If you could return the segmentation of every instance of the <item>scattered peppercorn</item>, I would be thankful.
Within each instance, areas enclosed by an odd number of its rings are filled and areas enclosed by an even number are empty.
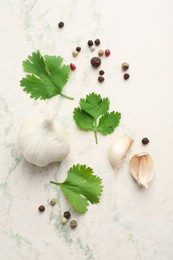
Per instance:
[[[94,45],[93,47],[92,45],[90,48],[91,51],[94,51],[95,49]]]
[[[67,211],[66,213],[65,211],[63,216],[67,219],[69,219],[71,217],[71,213]]]
[[[73,71],[77,68],[76,67],[73,63],[70,63],[71,70]]]
[[[142,139],[142,143],[145,145],[149,143],[149,139],[145,137],[145,138]]]
[[[124,77],[124,81],[125,80],[129,79],[130,75],[127,73],[125,73],[123,77]]]
[[[100,49],[98,52],[98,55],[101,56],[104,54],[104,51]]]
[[[93,46],[93,41],[91,40],[88,41],[88,45],[89,47]]]
[[[75,51],[72,52],[73,57],[77,57],[78,53],[79,52],[75,50]]]
[[[110,50],[106,49],[105,51],[105,55],[106,57],[110,55]]]
[[[101,64],[101,59],[98,57],[94,57],[91,59],[91,63],[93,67],[99,67]]]
[[[96,47],[97,46],[100,45],[100,39],[96,39],[95,42]]]
[[[64,21],[63,23],[62,21],[58,23],[59,28],[63,28],[64,26]]]
[[[77,46],[79,47],[76,47],[76,51],[80,52],[81,51],[81,47]]]
[[[128,70],[129,66],[130,65],[126,62],[124,62],[124,64],[123,62],[121,66],[123,71],[124,71]]]
[[[99,75],[98,80],[101,84],[104,80],[104,77],[100,76]]]
[[[100,75],[104,75],[105,72],[102,70],[100,70],[99,73]]]
[[[50,201],[50,205],[53,206],[56,204],[56,199],[51,199]]]
[[[40,205],[38,209],[40,212],[44,212],[45,211],[45,207],[42,205],[41,206]]]
[[[70,222],[70,227],[73,229],[75,229],[78,225],[77,221],[73,220],[71,221]]]
[[[67,223],[67,219],[64,217],[62,217],[61,222],[63,225]]]

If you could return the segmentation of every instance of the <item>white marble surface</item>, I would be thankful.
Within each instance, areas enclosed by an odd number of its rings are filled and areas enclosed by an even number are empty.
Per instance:
[[[113,260],[173,260],[173,179],[172,166],[173,136],[173,121],[172,117],[173,107],[172,97],[173,73],[173,21],[172,17],[173,9],[173,2],[169,0],[147,0],[143,1],[135,0],[128,1],[114,0],[107,1],[101,0],[61,0],[0,0],[0,37],[1,41],[0,56],[1,85],[0,90],[0,230],[0,260],[68,260],[72,259]],[[44,113],[48,111],[54,115],[56,119],[65,123],[68,128],[72,148],[70,155],[60,164],[54,164],[44,168],[39,168],[26,162],[16,148],[16,140],[19,128],[26,115],[38,112]],[[63,90],[76,99],[71,102],[58,96],[46,101],[35,101],[22,91],[19,82],[24,73],[22,69],[22,62],[32,51],[38,49],[45,54],[62,55],[66,63],[74,62],[78,67]],[[90,165],[99,176],[103,178],[104,190],[100,204],[89,206],[88,212],[84,215],[79,215],[72,211],[73,216],[80,224],[76,230],[71,231],[69,225],[61,226],[60,220],[62,213],[70,208],[59,188],[49,184],[50,180],[64,180],[69,167],[78,162]],[[99,135],[99,144],[95,145],[93,133],[81,131],[76,127],[72,117],[72,111],[78,104],[80,98],[93,91],[99,93],[110,98],[111,110],[119,110],[122,114],[122,119],[120,125],[114,133],[106,137]],[[150,153],[155,163],[155,177],[148,190],[140,189],[132,179],[128,170],[128,162],[132,154],[146,150]],[[117,177],[109,163],[107,156],[108,147],[117,135],[122,135],[126,133],[132,135],[135,141]],[[89,62],[93,54],[88,49],[86,42],[98,37],[102,40],[101,49],[109,48],[112,56],[103,59],[102,69],[106,70],[105,81],[101,86],[97,81],[97,72],[91,69]],[[122,79],[122,73],[120,66],[123,61],[129,61],[131,79],[126,82]],[[71,52],[78,44],[83,48],[77,59],[71,58]],[[50,207],[48,202],[53,196],[57,197],[58,202],[54,209]],[[150,143],[147,147],[143,147],[140,142],[145,135],[150,139]],[[46,205],[46,211],[40,215],[37,209],[40,204]],[[65,21],[65,26],[62,30],[58,30],[57,23],[61,20]]]

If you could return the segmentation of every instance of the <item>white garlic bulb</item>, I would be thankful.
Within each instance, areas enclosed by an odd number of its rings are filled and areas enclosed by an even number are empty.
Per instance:
[[[70,150],[70,146],[66,132],[65,128],[62,124],[55,121],[52,118],[48,117],[36,116],[25,120],[20,130],[18,138],[18,147],[21,152],[27,161],[41,167],[45,166],[53,162],[61,161],[69,154]]]
[[[152,179],[154,175],[154,165],[153,161],[151,157],[148,153],[145,152],[134,155],[131,159],[129,165],[129,170],[134,179],[138,182],[138,183],[146,188],[148,188],[148,185]]]
[[[133,141],[133,139],[132,138],[128,136],[125,136],[113,142],[110,147],[109,152],[109,159],[114,169],[118,169],[120,167],[121,163],[129,149]]]

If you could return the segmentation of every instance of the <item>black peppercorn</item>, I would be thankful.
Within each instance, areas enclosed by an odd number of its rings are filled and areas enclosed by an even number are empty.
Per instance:
[[[63,23],[62,21],[58,23],[59,28],[63,28],[64,26],[64,21]]]
[[[145,138],[142,139],[142,143],[145,145],[149,143],[149,139],[145,137]]]
[[[127,73],[125,73],[124,76],[124,80],[130,79],[128,78],[131,76]]]
[[[105,72],[102,70],[100,70],[99,73],[100,75],[104,75]]]
[[[96,47],[97,46],[100,45],[100,39],[96,39],[95,42]]]
[[[98,57],[94,57],[91,59],[91,63],[93,67],[99,67],[101,64],[101,59]]]
[[[99,75],[98,80],[101,84],[104,80],[104,77],[100,76]]]
[[[65,211],[63,216],[67,219],[69,219],[71,217],[71,213],[67,211],[66,213]]]
[[[41,212],[45,211],[45,207],[42,205],[40,206],[39,206],[38,210]]]
[[[91,40],[88,41],[88,45],[89,47],[93,46],[93,41]]]
[[[81,51],[81,47],[77,46],[79,47],[76,47],[76,51],[80,52]]]

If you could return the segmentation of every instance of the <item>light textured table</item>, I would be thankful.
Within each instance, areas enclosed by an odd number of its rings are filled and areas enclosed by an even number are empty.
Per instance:
[[[172,117],[173,107],[173,21],[172,17],[173,9],[173,2],[169,0],[148,0],[144,1],[134,0],[129,1],[115,0],[106,1],[86,0],[19,0],[14,1],[0,0],[0,32],[1,36],[0,61],[0,179],[0,260],[74,260],[78,259],[109,260],[173,260],[173,121]],[[60,164],[53,164],[44,168],[39,168],[26,162],[16,148],[17,135],[21,124],[27,114],[34,114],[38,111],[44,113],[49,112],[67,126],[71,144],[71,154]],[[66,63],[74,62],[78,68],[72,73],[69,81],[63,90],[74,98],[74,102],[57,96],[45,101],[35,101],[29,98],[28,94],[24,93],[19,83],[21,78],[25,75],[22,69],[22,61],[33,51],[38,49],[44,54],[63,56]],[[70,230],[69,224],[62,226],[60,222],[61,216],[69,207],[58,187],[49,184],[49,180],[56,180],[63,181],[70,166],[78,162],[92,167],[97,175],[103,178],[104,191],[99,204],[89,206],[88,212],[84,215],[79,215],[72,211],[73,218],[77,220],[79,224],[77,230]],[[95,144],[93,133],[80,131],[75,124],[72,117],[72,111],[79,103],[79,99],[92,91],[98,93],[105,97],[110,97],[111,109],[122,112],[122,119],[120,125],[113,134],[106,137],[99,135],[99,145]],[[155,164],[155,177],[148,190],[142,189],[132,180],[128,170],[128,163],[133,153],[148,151],[151,155]],[[126,134],[131,135],[135,141],[122,166],[118,175],[115,174],[108,160],[107,150],[116,136]],[[95,54],[90,52],[87,46],[87,40],[101,38],[100,48],[111,50],[111,57],[103,58],[102,67],[105,71],[105,81],[102,85],[97,82],[97,72],[90,67],[90,58]],[[120,65],[125,61],[130,63],[130,80],[124,81]],[[83,48],[78,58],[72,58],[71,53],[77,45]],[[150,145],[143,147],[140,140],[146,135],[150,140]],[[58,202],[53,209],[49,204],[49,199],[57,197]],[[37,209],[40,204],[44,204],[47,210],[40,215]],[[63,29],[58,29],[57,25],[60,20],[64,21],[65,25]]]

